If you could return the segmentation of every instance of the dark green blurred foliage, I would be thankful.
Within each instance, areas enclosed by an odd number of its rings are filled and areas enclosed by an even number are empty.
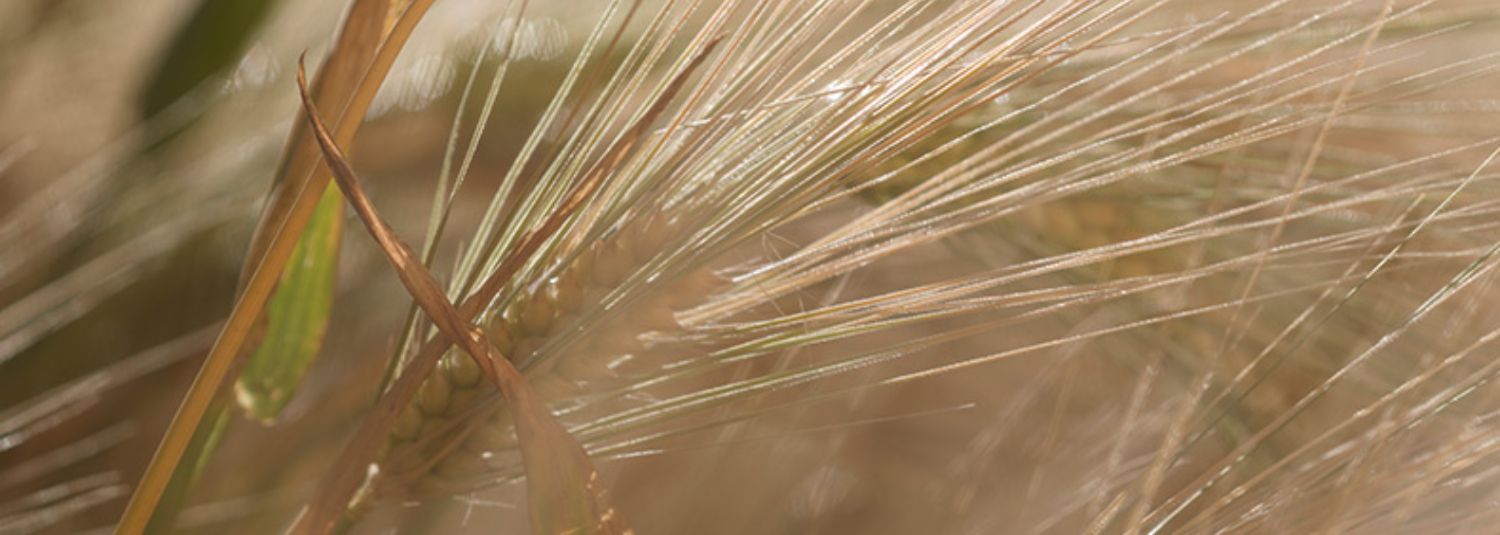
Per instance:
[[[275,0],[201,0],[196,9],[181,25],[162,54],[154,74],[144,84],[139,97],[139,106],[143,116],[150,117],[160,113],[207,81],[224,72],[237,62],[250,39],[275,4]]]

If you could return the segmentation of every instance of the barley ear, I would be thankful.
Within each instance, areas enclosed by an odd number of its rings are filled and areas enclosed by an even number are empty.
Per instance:
[[[464,318],[446,297],[435,279],[411,250],[380,217],[359,184],[359,180],[322,123],[307,88],[304,71],[299,69],[298,80],[308,120],[339,185],[371,235],[377,240],[409,292],[447,338],[457,342],[474,360],[487,377],[500,389],[516,422],[523,459],[526,464],[534,531],[538,533],[561,533],[592,527],[592,531],[611,533],[629,532],[620,523],[618,515],[604,501],[597,473],[582,448],[553,417],[520,373],[488,343],[482,331]],[[395,421],[384,417],[374,425],[388,434]],[[314,528],[320,524],[332,528],[327,520],[309,523]]]

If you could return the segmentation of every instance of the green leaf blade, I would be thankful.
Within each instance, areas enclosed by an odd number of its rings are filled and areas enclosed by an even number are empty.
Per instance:
[[[301,236],[262,318],[261,334],[246,348],[252,352],[235,386],[236,400],[251,418],[266,423],[274,422],[302,382],[308,370],[320,351],[332,309],[343,214],[343,198],[336,187],[328,187],[324,192],[310,222]]]

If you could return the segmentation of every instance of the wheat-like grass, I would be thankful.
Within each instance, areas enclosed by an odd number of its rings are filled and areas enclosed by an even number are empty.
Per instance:
[[[1483,40],[1496,13],[1479,1],[601,1],[587,10],[522,0],[491,9],[500,24],[475,30],[485,42],[466,81],[451,127],[432,130],[434,196],[425,200],[421,262],[443,275],[451,307],[484,295],[480,320],[489,344],[521,372],[602,471],[625,522],[646,532],[1484,532],[1494,497],[1492,302],[1499,133],[1462,113],[1493,113],[1494,42]],[[526,515],[479,505],[517,499],[531,453],[482,364],[456,349],[444,354],[393,422],[354,505],[343,495],[315,494],[311,500],[355,507],[358,531],[391,525],[438,531],[522,526]],[[99,277],[112,264],[142,271],[147,260],[240,211],[168,218],[0,309],[0,367],[129,284],[133,275]],[[364,399],[383,370],[382,390],[421,362],[426,349],[445,342],[415,305],[398,319],[383,296],[363,323],[362,360],[332,361],[355,372],[322,372],[301,399]],[[119,496],[120,477],[84,473],[0,504],[0,526],[65,525],[79,511]],[[219,478],[199,483],[210,494],[272,493],[238,514],[279,527],[307,498],[287,482],[321,477],[328,463],[245,484],[230,459],[277,459],[229,440]],[[0,243],[18,242],[34,263],[62,257],[64,230],[22,240],[56,198],[86,198],[94,183],[84,171],[60,182],[0,221]],[[572,60],[537,78],[517,51],[527,18],[568,12],[586,37],[569,50]],[[76,387],[38,398],[0,415],[0,436],[20,442],[86,409]],[[307,408],[261,442],[309,448],[328,435],[317,424],[361,411]],[[0,490],[79,460],[77,456],[33,463],[21,476],[0,476]],[[362,458],[330,456],[326,445],[296,459],[333,459],[333,470],[365,471]],[[1,291],[35,270],[24,263],[0,263]],[[509,100],[536,90],[545,97],[517,123]],[[103,370],[96,377],[112,386],[142,372]],[[140,192],[146,203],[206,196]],[[78,442],[102,450],[121,440],[102,434]],[[487,150],[505,151],[501,165],[483,163]]]

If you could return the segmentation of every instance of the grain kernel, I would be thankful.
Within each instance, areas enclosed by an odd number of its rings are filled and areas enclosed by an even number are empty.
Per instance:
[[[455,352],[450,352],[444,357],[442,370],[446,373],[455,386],[470,387],[478,383],[481,377],[481,372],[477,364],[467,355]]]
[[[448,409],[448,415],[455,417],[461,417],[466,416],[469,411],[474,408],[484,392],[481,388],[466,388],[464,389],[455,389],[452,394],[450,403]]]
[[[424,415],[431,416],[441,416],[446,412],[451,397],[452,387],[443,373],[431,374],[423,383],[417,395],[417,404]]]
[[[398,417],[391,432],[392,436],[401,440],[409,440],[413,439],[417,436],[423,420],[423,416],[418,412],[415,406],[408,406]]]
[[[514,349],[514,342],[509,323],[502,318],[497,316],[491,320],[486,331],[488,339],[497,352],[508,357],[510,356]]]
[[[520,314],[522,326],[527,334],[533,336],[544,336],[552,326],[556,313],[555,296],[544,290],[534,294]]]

